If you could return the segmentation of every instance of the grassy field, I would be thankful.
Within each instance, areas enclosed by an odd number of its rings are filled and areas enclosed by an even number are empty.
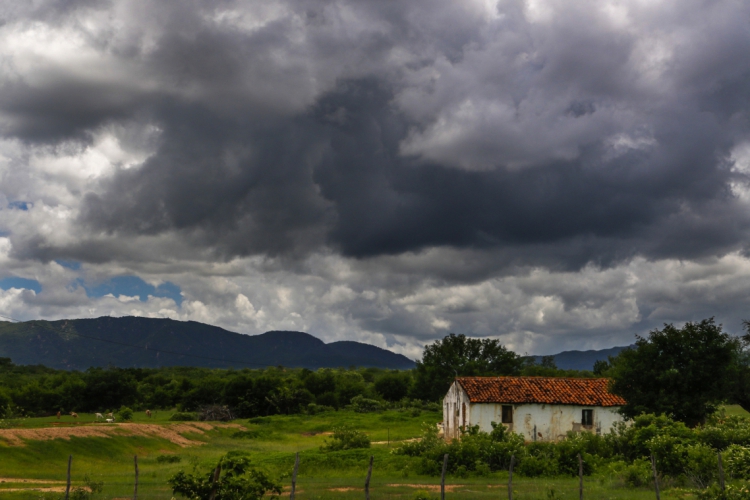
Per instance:
[[[439,498],[439,478],[414,474],[417,459],[393,454],[400,441],[419,436],[423,423],[432,424],[441,420],[440,413],[391,411],[372,414],[359,414],[347,411],[331,412],[313,416],[303,415],[268,417],[237,421],[230,427],[168,422],[171,412],[162,411],[150,419],[138,412],[132,423],[114,426],[95,422],[94,415],[81,414],[75,421],[72,417],[24,419],[13,428],[0,431],[0,498],[12,500],[60,499],[59,489],[64,485],[68,455],[73,455],[72,477],[74,485],[82,485],[85,477],[104,484],[103,492],[92,499],[124,499],[133,497],[134,455],[138,456],[140,473],[139,498],[159,500],[173,498],[166,480],[179,470],[210,469],[229,451],[243,451],[251,457],[252,462],[278,477],[286,475],[281,482],[288,486],[295,452],[300,452],[301,462],[298,480],[298,499],[361,499],[369,456],[374,456],[371,499],[413,499],[419,489],[430,491],[434,498]],[[507,498],[507,471],[485,477],[459,478],[447,478],[447,498],[459,500]],[[535,479],[514,478],[515,499],[578,499],[578,483],[576,478]],[[625,487],[616,476],[599,473],[585,480],[586,499],[636,500],[656,498],[651,490]],[[373,442],[372,449],[326,452],[320,449],[334,427],[345,424],[366,432]],[[664,499],[693,498],[685,489],[667,489],[661,493]],[[169,464],[156,462],[159,455],[176,455],[181,462]],[[9,438],[7,432],[25,432],[20,441]],[[736,407],[726,407],[727,414],[747,413]],[[175,437],[190,440],[188,447],[177,444]],[[67,433],[78,433],[68,439],[56,437]],[[247,431],[242,438],[235,436],[238,431]]]

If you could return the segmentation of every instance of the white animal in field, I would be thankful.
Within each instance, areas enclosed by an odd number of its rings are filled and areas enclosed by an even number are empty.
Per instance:
[[[114,419],[114,417],[113,413],[109,412],[111,413],[107,413],[107,417]]]
[[[104,419],[104,416],[100,413],[96,413],[95,416],[97,420],[102,419]]]
[[[152,414],[150,410],[146,409],[145,412],[146,416],[150,418],[151,418]]]
[[[78,418],[78,414],[74,412],[70,412],[70,415],[74,418]]]
[[[108,423],[114,423],[115,419],[113,418],[107,418],[106,421]]]

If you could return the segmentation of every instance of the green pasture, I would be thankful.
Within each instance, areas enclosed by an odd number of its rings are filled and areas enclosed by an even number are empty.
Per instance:
[[[733,416],[750,417],[750,412],[748,412],[738,405],[726,405],[721,407],[721,410],[723,410],[727,416]]]
[[[207,470],[214,467],[221,456],[230,451],[245,452],[255,465],[282,479],[282,483],[288,486],[296,451],[300,453],[297,499],[364,499],[363,486],[370,455],[375,458],[370,492],[372,499],[413,499],[419,490],[426,490],[439,499],[439,478],[416,474],[418,459],[391,453],[400,441],[420,436],[422,425],[433,425],[442,419],[440,413],[409,410],[362,414],[344,410],[316,415],[275,416],[235,421],[240,427],[214,429],[202,434],[189,432],[185,436],[206,444],[183,448],[163,438],[126,435],[46,440],[25,440],[25,446],[11,446],[0,438],[0,498],[11,500],[59,500],[60,492],[30,491],[31,487],[59,487],[64,484],[68,456],[73,455],[72,477],[74,486],[82,486],[85,475],[95,482],[104,482],[103,493],[92,496],[92,500],[133,498],[134,458],[137,454],[140,474],[138,499],[168,500],[173,497],[166,480],[179,470]],[[507,472],[498,472],[485,477],[448,477],[446,498],[458,500],[507,498]],[[514,478],[514,498],[521,500],[578,499],[578,478]],[[599,473],[585,479],[585,499],[635,500],[656,498],[650,489],[627,487],[615,474]],[[371,449],[327,452],[320,450],[334,428],[345,424],[366,432],[374,443]],[[107,426],[96,422],[93,414],[79,414],[78,420],[68,416],[19,420],[13,424],[23,429],[68,426]],[[150,418],[138,411],[131,426],[146,423],[168,425],[171,412],[161,411]],[[694,498],[688,491],[665,484],[662,499],[685,499]],[[180,463],[163,463],[156,460],[161,455],[174,455],[180,458]],[[725,407],[726,414],[739,414],[740,408]]]

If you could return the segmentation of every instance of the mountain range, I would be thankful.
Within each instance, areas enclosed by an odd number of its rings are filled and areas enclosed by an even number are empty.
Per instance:
[[[600,350],[588,350],[584,351],[574,350],[561,352],[552,356],[557,367],[561,369],[592,370],[595,362],[598,360],[607,360],[609,356],[615,356],[625,349],[632,346],[621,346]],[[537,362],[541,362],[542,356],[533,356]]]
[[[218,327],[191,321],[135,317],[99,317],[101,318],[51,321],[36,320],[16,323],[0,322],[0,357],[9,357],[16,365],[39,364],[58,369],[83,370],[93,366],[142,367],[181,366],[197,366],[215,368],[258,368],[273,366],[316,368],[357,366],[396,369],[409,369],[415,366],[414,361],[404,356],[372,345],[351,341],[326,343],[307,333],[291,331],[272,331],[257,335],[247,335],[231,332]]]
[[[314,369],[326,367],[375,367],[393,369],[412,369],[415,365],[414,361],[402,355],[371,345],[353,341],[340,341],[327,344],[308,333],[292,331],[271,331],[258,335],[239,334],[214,326],[192,321],[135,317],[99,317],[101,318],[50,321],[36,320],[16,323],[0,322],[0,357],[9,357],[17,365],[39,364],[58,369],[84,370],[92,366],[143,367],[176,366],[197,366],[215,368],[260,368],[270,366],[299,367]],[[567,351],[553,355],[556,366],[565,369],[592,370],[595,361],[616,355],[627,347],[614,347],[605,350]],[[540,362],[542,356],[534,356]]]

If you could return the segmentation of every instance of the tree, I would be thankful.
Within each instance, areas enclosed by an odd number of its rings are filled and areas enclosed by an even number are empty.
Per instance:
[[[456,376],[483,376],[518,375],[524,362],[521,357],[505,348],[498,340],[469,338],[462,334],[451,334],[425,347],[422,360],[417,362],[413,395],[418,398],[431,401],[436,401],[443,397]]]
[[[642,413],[665,414],[692,426],[702,423],[731,392],[731,376],[735,369],[737,353],[741,347],[739,339],[730,336],[712,318],[696,323],[687,322],[681,329],[666,323],[663,329],[650,331],[648,338],[638,336],[635,348],[626,349],[612,360],[612,365],[608,373],[612,378],[611,391],[623,397],[627,403],[621,410],[624,415],[632,418]]]
[[[399,373],[387,373],[375,381],[374,385],[375,391],[388,401],[398,401],[407,396],[410,385],[409,373]]]
[[[736,362],[734,366],[734,372],[731,377],[734,382],[731,391],[730,401],[741,406],[745,411],[750,411],[750,348],[750,321],[745,320],[743,325],[747,333],[741,339],[741,346],[737,353]]]

